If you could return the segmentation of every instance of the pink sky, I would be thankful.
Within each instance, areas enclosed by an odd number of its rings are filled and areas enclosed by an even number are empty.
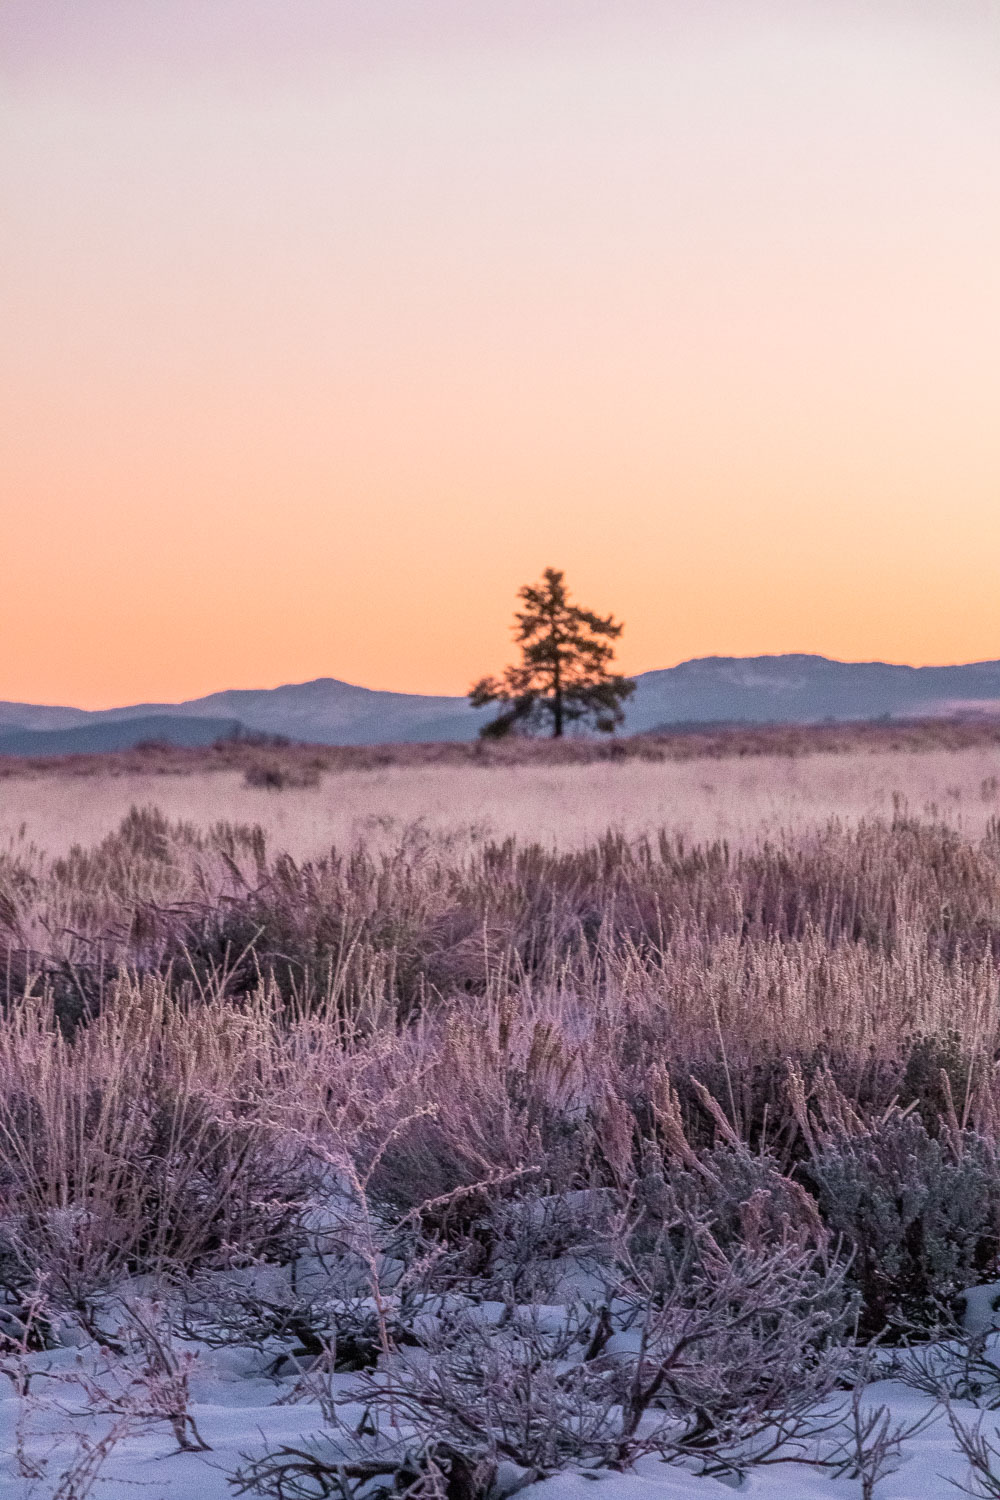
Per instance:
[[[924,662],[1000,657],[1000,14],[992,3],[555,0],[118,0],[6,0],[0,11],[0,514],[5,580],[0,596],[0,697],[100,705],[331,675],[398,690],[457,692],[504,660],[514,591],[548,564],[563,567],[582,602],[625,618],[622,663],[634,671],[701,654],[792,650]]]

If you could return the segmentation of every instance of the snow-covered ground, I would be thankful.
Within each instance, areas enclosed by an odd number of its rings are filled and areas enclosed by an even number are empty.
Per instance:
[[[204,1351],[192,1381],[192,1414],[210,1452],[179,1452],[169,1422],[135,1424],[145,1430],[125,1431],[99,1468],[93,1493],[145,1495],[152,1500],[217,1500],[232,1494],[227,1478],[239,1467],[244,1454],[285,1443],[298,1444],[323,1425],[316,1405],[281,1404],[290,1382],[275,1383],[253,1375],[230,1351]],[[61,1479],[87,1468],[87,1445],[100,1445],[115,1424],[115,1417],[88,1414],[86,1399],[72,1380],[79,1356],[76,1351],[64,1350],[32,1357],[28,1363],[36,1372],[27,1402],[11,1392],[0,1403],[3,1457],[0,1490],[2,1497],[48,1497],[57,1493]],[[19,1428],[25,1462],[18,1462]],[[77,1493],[66,1484],[67,1500]]]
[[[134,1401],[130,1418],[99,1411],[102,1391],[111,1407],[129,1386],[126,1365],[105,1349],[70,1338],[64,1346],[2,1360],[8,1389],[0,1402],[0,1498],[79,1500],[86,1494],[146,1496],[150,1500],[216,1500],[233,1495],[232,1477],[249,1458],[284,1445],[299,1446],[330,1431],[329,1410],[301,1390],[301,1373],[269,1373],[266,1352],[238,1347],[212,1348],[191,1340],[176,1340],[172,1346],[189,1386],[192,1433],[205,1442],[206,1451],[180,1452],[169,1421],[142,1415],[143,1400]],[[750,1469],[741,1480],[702,1476],[647,1454],[629,1472],[563,1472],[535,1483],[529,1491],[535,1500],[705,1500],[733,1492],[782,1500],[857,1500],[863,1493],[860,1478],[832,1477],[828,1470],[795,1461]],[[887,1407],[893,1424],[925,1426],[907,1441],[873,1491],[877,1500],[942,1500],[970,1482],[969,1466],[958,1449],[946,1411],[931,1398],[895,1378],[870,1382],[864,1393],[863,1409]],[[352,1433],[365,1409],[351,1398],[359,1377],[344,1372],[324,1378],[323,1397],[334,1399],[342,1433]],[[956,1399],[951,1412],[970,1428],[981,1420],[984,1437],[999,1442],[1000,1414]],[[981,1296],[972,1321],[996,1292],[994,1285]],[[119,1435],[101,1451],[118,1421]]]
[[[219,1500],[233,1495],[228,1479],[248,1456],[285,1444],[298,1445],[323,1431],[323,1419],[315,1403],[283,1404],[292,1382],[264,1380],[229,1352],[205,1351],[192,1385],[192,1410],[199,1431],[211,1452],[179,1453],[167,1421],[121,1437],[99,1470],[94,1493],[140,1493],[157,1500]],[[112,1425],[114,1418],[70,1415],[81,1410],[80,1392],[70,1382],[77,1356],[74,1350],[32,1358],[33,1368],[49,1373],[36,1381],[38,1407],[9,1393],[0,1404],[3,1456],[0,1496],[21,1499],[53,1496],[63,1476],[86,1460],[80,1438],[97,1445]],[[679,1500],[703,1500],[733,1492],[733,1484],[695,1474],[647,1456],[630,1473],[560,1474],[531,1487],[533,1500]],[[958,1451],[944,1412],[905,1445],[897,1470],[880,1481],[875,1493],[882,1500],[936,1500],[956,1493],[952,1484],[968,1480],[968,1466]],[[785,1500],[805,1500],[811,1496],[855,1500],[862,1494],[860,1480],[831,1478],[826,1471],[796,1462],[751,1470],[739,1486],[743,1494]],[[874,1382],[866,1393],[868,1405],[888,1404],[894,1420],[909,1424],[927,1412],[934,1403],[897,1381]],[[959,1403],[956,1409],[972,1423],[982,1415],[985,1435],[996,1437],[1000,1416]],[[37,1471],[34,1477],[18,1472],[17,1435],[21,1424],[24,1454]],[[350,1375],[337,1377],[345,1401],[349,1400]],[[345,1421],[354,1413],[345,1406]]]

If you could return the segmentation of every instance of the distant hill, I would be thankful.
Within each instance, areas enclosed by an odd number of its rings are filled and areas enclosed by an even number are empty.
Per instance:
[[[310,682],[260,690],[228,690],[179,704],[144,704],[99,711],[0,702],[0,754],[40,754],[129,747],[144,739],[165,739],[178,744],[204,744],[230,733],[235,723],[254,733],[285,735],[292,740],[343,745],[473,739],[489,711],[472,711],[465,698],[382,692],[323,677]],[[814,655],[790,654],[748,658],[714,657],[691,660],[671,668],[638,674],[636,694],[627,707],[626,732],[640,732],[689,723],[800,723],[975,714],[1000,718],[1000,661],[944,667],[910,667],[877,662],[845,663]]]
[[[128,748],[143,739],[167,737],[171,743],[210,743],[219,733],[195,740],[178,738],[182,726],[210,720],[230,726],[235,722],[251,733],[282,735],[294,740],[324,744],[358,745],[376,743],[474,739],[484,715],[473,712],[465,699],[375,691],[325,677],[311,682],[259,690],[228,690],[178,704],[143,704],[90,712],[77,709],[49,709],[33,705],[0,702],[0,754],[67,754],[71,743],[82,751],[96,748],[79,738],[67,742],[65,735],[79,736],[85,726],[120,725],[121,741],[112,748]],[[14,730],[38,732],[37,740],[13,739]],[[193,727],[188,735],[203,733]]]
[[[220,739],[230,738],[245,731],[235,719],[185,717],[165,715],[151,715],[116,721],[89,722],[73,728],[45,730],[5,730],[0,733],[0,755],[38,756],[100,753],[130,749],[141,743],[153,741],[177,746],[194,747],[209,745]]]
[[[87,711],[73,708],[39,706],[9,702],[0,702],[0,734],[11,729],[42,730],[57,730],[87,723],[91,716]]]
[[[475,738],[481,719],[470,708],[465,698],[439,697],[372,690],[330,678],[321,678],[310,682],[259,690],[227,690],[176,705],[144,704],[126,708],[101,711],[101,718],[121,720],[140,715],[233,716],[254,732],[284,735],[296,740],[328,744],[360,744]]]
[[[1000,717],[1000,661],[943,667],[913,667],[882,663],[846,663],[814,655],[790,654],[747,658],[712,657],[687,661],[673,668],[641,674],[629,710],[627,727],[634,732],[682,722],[819,722],[825,720],[870,720],[885,716],[900,718],[979,713]]]

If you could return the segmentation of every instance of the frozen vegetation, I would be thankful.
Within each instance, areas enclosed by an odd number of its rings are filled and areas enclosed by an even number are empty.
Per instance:
[[[987,812],[996,787],[977,762],[979,820],[962,824],[946,788],[967,776],[958,754],[930,800],[923,793],[937,749],[887,816],[808,821],[731,846],[663,831],[572,838],[563,847],[415,823],[300,861],[248,823],[172,821],[147,805],[95,840],[52,855],[16,837],[0,860],[0,1359],[5,1379],[0,1494],[74,1500],[91,1493],[186,1497],[497,1500],[523,1489],[539,1500],[702,1496],[869,1497],[1000,1495],[1000,1282],[1000,837]],[[271,791],[275,799],[335,793],[334,776],[320,788]],[[435,772],[481,778],[486,796],[495,767]]]

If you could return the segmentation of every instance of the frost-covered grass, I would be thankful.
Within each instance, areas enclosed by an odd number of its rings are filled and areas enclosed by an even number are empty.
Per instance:
[[[651,792],[643,831],[640,775],[729,776],[732,807],[746,789],[740,762],[426,768],[419,774],[454,778],[447,819],[377,812],[393,781],[369,770],[369,841],[354,806],[342,812],[348,845],[300,860],[255,824],[134,809],[98,840],[49,853],[21,837],[0,858],[0,1362],[6,1383],[0,1493],[78,1498],[127,1485],[137,1493],[497,1499],[513,1489],[703,1496],[734,1485],[759,1495],[939,1496],[977,1465],[983,1494],[999,1472],[1000,1351],[989,1331],[1000,1253],[1000,841],[988,817],[997,786],[981,750],[907,756],[932,781],[862,815],[846,795],[833,822],[798,809],[777,837],[767,815],[739,845],[684,839]],[[459,825],[474,778],[502,810],[531,776],[533,789],[508,816],[537,842]],[[630,835],[605,827],[600,777],[627,793]],[[559,777],[578,776],[579,821],[561,812]],[[326,795],[335,779],[276,798]],[[854,776],[847,752],[823,763]],[[542,816],[570,832],[550,840]]]
[[[717,735],[696,755],[692,737],[674,736],[661,748],[632,743],[590,746],[593,754],[632,747],[619,758],[586,759],[587,745],[490,747],[478,761],[469,746],[391,747],[386,750],[242,749],[78,758],[59,770],[41,761],[35,770],[0,756],[0,846],[21,836],[53,855],[64,855],[74,843],[92,845],[115,830],[132,806],[158,806],[170,821],[190,821],[203,828],[221,820],[261,826],[271,847],[305,861],[360,842],[371,851],[390,851],[412,825],[469,847],[510,836],[568,849],[582,847],[613,828],[631,839],[663,826],[692,843],[723,839],[740,848],[821,825],[832,817],[853,825],[862,819],[891,818],[900,806],[919,817],[937,818],[979,838],[1000,807],[998,730],[969,730],[959,749],[946,748],[949,725],[918,732],[877,727],[747,732],[743,737]],[[774,737],[786,753],[768,753]]]

